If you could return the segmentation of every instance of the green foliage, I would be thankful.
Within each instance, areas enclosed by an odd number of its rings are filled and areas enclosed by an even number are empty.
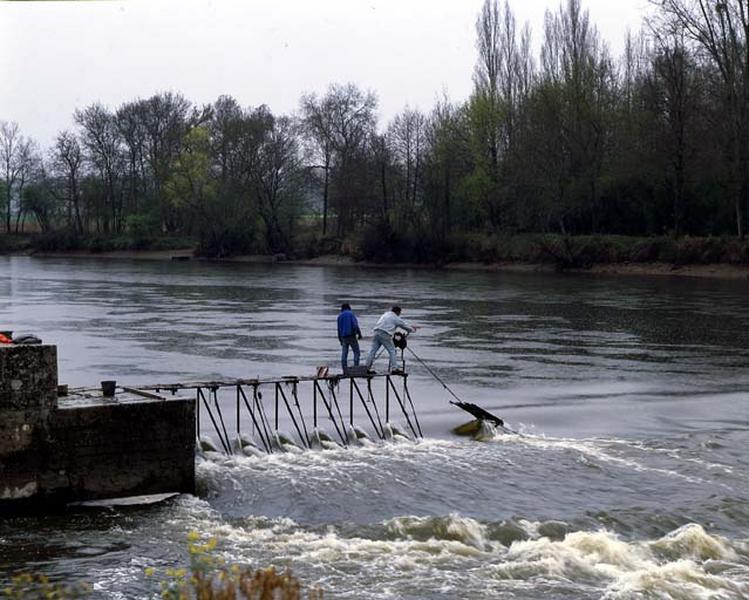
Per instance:
[[[72,228],[65,228],[48,232],[40,235],[34,239],[33,245],[36,250],[45,251],[75,251],[87,249],[86,241],[86,237]]]
[[[150,213],[129,215],[125,221],[125,228],[126,234],[130,240],[130,247],[133,249],[145,249],[151,247],[159,234],[159,220],[154,214]]]
[[[107,234],[81,234],[71,229],[64,229],[31,236],[19,236],[18,240],[24,240],[22,249],[46,252],[67,252],[86,251],[94,253],[146,250],[154,251],[163,250],[181,250],[196,247],[196,241],[192,238],[184,236],[177,236],[162,234],[150,236],[144,238],[134,237],[127,233],[121,235]],[[0,236],[0,249],[2,246],[3,236]]]
[[[27,573],[20,573],[13,576],[9,585],[1,590],[3,599],[12,600],[70,600],[88,597],[91,592],[91,588],[87,583],[68,584],[53,582],[47,576]]]
[[[167,569],[162,574],[151,568],[145,570],[148,577],[160,577],[161,597],[167,600],[304,600],[321,600],[323,596],[322,591],[316,588],[305,591],[299,581],[288,571],[279,574],[273,567],[265,569],[258,569],[237,565],[227,565],[215,552],[217,545],[217,538],[211,538],[203,542],[197,532],[191,532],[188,536],[188,548],[190,559],[189,569]]]
[[[423,233],[416,235],[405,235],[397,231],[388,222],[379,222],[365,227],[357,235],[348,237],[343,246],[342,251],[358,261],[384,263],[443,264],[448,253],[448,246],[445,242]]]
[[[273,567],[260,569],[234,564],[228,565],[216,552],[218,542],[215,537],[203,541],[197,532],[191,532],[188,536],[189,567],[185,568],[170,568],[160,571],[154,568],[146,568],[145,575],[156,580],[160,589],[160,597],[167,600],[322,600],[323,594],[319,588],[304,589],[300,581],[288,570],[280,572]],[[0,590],[0,597],[10,600],[70,600],[89,597],[93,591],[88,583],[65,584],[51,581],[47,576],[20,572],[12,577],[9,585]]]
[[[565,1],[545,19],[540,57],[532,57],[533,42],[518,26],[508,4],[485,0],[477,21],[475,87],[468,101],[457,105],[441,98],[429,115],[406,107],[387,127],[377,127],[377,96],[352,84],[332,84],[324,95],[303,95],[299,118],[273,114],[265,105],[246,109],[225,95],[210,106],[199,108],[177,93],[162,93],[125,103],[113,113],[96,103],[75,113],[79,131],[60,133],[49,164],[29,170],[21,205],[48,235],[37,242],[41,249],[148,249],[162,244],[164,232],[197,241],[199,255],[217,257],[247,252],[306,257],[339,252],[368,261],[441,263],[455,259],[488,262],[523,260],[550,262],[565,267],[582,267],[601,262],[644,261],[746,263],[745,246],[717,239],[744,232],[749,172],[749,98],[736,92],[749,87],[745,71],[726,82],[722,62],[746,48],[745,30],[734,47],[698,48],[708,42],[665,35],[688,14],[697,28],[710,14],[698,15],[681,0],[663,4],[656,10],[666,27],[649,43],[629,35],[623,56],[615,62],[579,0]]]

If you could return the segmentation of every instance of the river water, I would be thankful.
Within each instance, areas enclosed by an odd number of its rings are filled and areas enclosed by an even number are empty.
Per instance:
[[[159,586],[145,571],[186,565],[188,532],[216,538],[219,557],[251,566],[289,566],[304,582],[322,587],[326,598],[622,598],[749,598],[749,368],[749,285],[745,282],[295,266],[0,257],[0,321],[5,329],[33,332],[58,346],[61,383],[88,386],[109,378],[131,384],[203,379],[311,374],[317,365],[339,363],[334,321],[341,301],[351,301],[366,333],[392,301],[404,306],[403,318],[423,327],[408,343],[461,397],[500,415],[520,435],[499,434],[481,442],[454,436],[450,430],[470,417],[448,404],[450,397],[419,363],[408,361],[409,383],[425,435],[424,441],[255,457],[210,455],[197,461],[199,495],[178,497],[153,506],[74,511],[62,516],[0,519],[0,591],[13,571],[34,571],[61,581],[88,581],[99,598],[157,598]]]

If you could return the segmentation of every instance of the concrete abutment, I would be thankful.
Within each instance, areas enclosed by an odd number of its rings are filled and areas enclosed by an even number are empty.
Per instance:
[[[130,397],[122,394],[109,398],[94,393],[58,398],[57,350],[54,345],[2,345],[0,349],[0,510],[46,509],[72,502],[174,492],[194,493],[195,483],[195,400],[191,398]]]

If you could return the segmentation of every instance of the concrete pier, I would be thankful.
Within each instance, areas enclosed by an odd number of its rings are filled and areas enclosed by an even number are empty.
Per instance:
[[[57,355],[55,346],[47,345],[0,345],[0,511],[34,508],[48,508],[74,501],[106,499],[147,494],[194,491],[195,423],[195,402],[193,398],[146,396],[121,391],[113,397],[104,397],[98,392],[82,393],[68,397],[58,397]]]

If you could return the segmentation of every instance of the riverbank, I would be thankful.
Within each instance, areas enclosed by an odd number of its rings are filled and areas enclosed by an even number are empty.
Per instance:
[[[732,280],[749,280],[749,266],[726,264],[699,264],[677,265],[659,261],[639,263],[619,263],[595,264],[585,267],[560,268],[557,264],[522,261],[504,261],[491,263],[471,262],[453,262],[441,264],[409,263],[381,263],[355,260],[349,256],[327,255],[306,259],[289,259],[276,255],[247,255],[219,258],[194,257],[192,248],[172,250],[135,250],[92,253],[84,251],[38,252],[24,254],[42,258],[82,258],[163,261],[175,260],[182,261],[292,265],[335,267],[352,267],[380,269],[439,269],[461,271],[488,271],[526,273],[563,273],[614,276],[654,276],[708,278]]]
[[[456,233],[440,244],[427,240],[392,240],[374,245],[354,238],[317,240],[313,245],[298,240],[288,252],[274,254],[250,251],[232,256],[216,257],[206,256],[196,239],[165,235],[138,244],[126,236],[67,239],[60,233],[55,236],[0,236],[0,253],[26,254],[41,257],[53,257],[147,260],[197,260],[209,262],[270,263],[317,266],[350,266],[378,268],[440,269],[547,273],[558,272],[600,275],[675,276],[742,280],[749,279],[749,242],[731,237],[633,237],[608,235],[586,236],[566,236],[547,234],[522,234],[508,235]]]

